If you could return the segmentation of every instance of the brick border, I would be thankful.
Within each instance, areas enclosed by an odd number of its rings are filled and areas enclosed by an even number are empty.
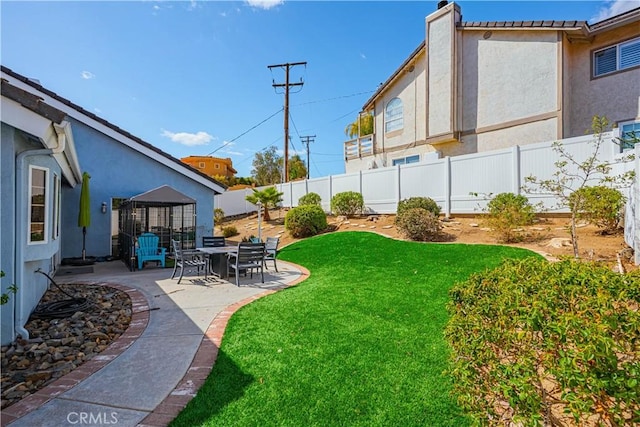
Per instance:
[[[148,324],[150,316],[149,312],[150,308],[148,301],[140,291],[132,287],[114,283],[86,281],[79,284],[107,286],[118,290],[127,293],[131,300],[132,308],[131,320],[126,330],[104,350],[66,375],[59,378],[33,394],[29,395],[7,408],[2,410],[0,424],[6,425],[20,418],[37,409],[59,395],[71,389],[107,365],[121,354],[128,348],[142,335]]]
[[[297,279],[276,289],[265,291],[232,304],[224,309],[212,320],[205,333],[188,370],[170,394],[146,417],[139,423],[137,427],[166,427],[195,396],[200,387],[204,384],[215,363],[226,327],[231,316],[242,307],[256,300],[281,290],[301,283],[310,276],[310,272],[305,268],[297,264],[289,263],[299,269],[301,273]]]

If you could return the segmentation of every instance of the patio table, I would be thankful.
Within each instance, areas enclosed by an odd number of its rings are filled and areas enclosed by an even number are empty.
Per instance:
[[[209,258],[210,271],[223,279],[228,279],[228,254],[237,252],[237,246],[225,245],[226,246],[212,247],[204,247],[196,248],[197,251],[206,254]]]

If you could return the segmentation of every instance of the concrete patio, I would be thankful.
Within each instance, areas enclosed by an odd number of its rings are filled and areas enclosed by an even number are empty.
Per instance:
[[[208,375],[215,360],[228,319],[238,309],[256,299],[304,280],[308,273],[304,268],[278,260],[278,273],[271,267],[265,271],[265,283],[260,283],[260,274],[241,278],[239,287],[229,282],[185,275],[178,286],[177,278],[171,279],[172,268],[147,267],[140,271],[130,272],[121,261],[95,263],[92,269],[61,269],[53,279],[58,283],[98,283],[112,286],[130,293],[133,305],[132,319],[128,330],[104,351],[74,371],[3,411],[1,424],[16,427],[77,425],[78,424],[132,426],[166,426],[195,394]]]

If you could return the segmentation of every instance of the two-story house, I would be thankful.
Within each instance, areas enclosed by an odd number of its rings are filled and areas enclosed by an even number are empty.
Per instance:
[[[220,158],[209,156],[189,156],[179,159],[183,162],[211,177],[222,176],[228,178],[232,178],[237,172],[233,167],[231,158]]]
[[[593,115],[605,116],[624,133],[640,130],[640,7],[594,24],[581,21],[464,22],[459,4],[442,1],[437,10],[425,18],[426,38],[363,106],[362,114],[374,114],[373,135],[364,135],[344,143],[346,173],[350,172],[510,147],[583,135],[589,130]]]

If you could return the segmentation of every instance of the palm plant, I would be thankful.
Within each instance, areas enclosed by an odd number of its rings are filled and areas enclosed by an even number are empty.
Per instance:
[[[267,187],[266,189],[260,190],[253,189],[253,194],[248,195],[245,199],[249,202],[257,205],[259,201],[264,208],[264,221],[270,221],[269,208],[275,208],[282,200],[283,192],[279,192],[275,187]]]
[[[374,117],[371,111],[363,114],[359,114],[357,119],[353,122],[347,125],[345,129],[345,133],[349,138],[353,138],[372,134],[374,125]]]

